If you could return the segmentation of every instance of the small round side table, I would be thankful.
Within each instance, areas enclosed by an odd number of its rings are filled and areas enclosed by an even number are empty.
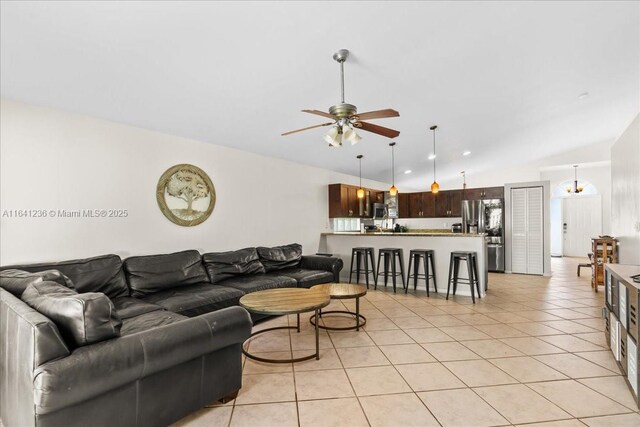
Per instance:
[[[331,299],[356,299],[356,311],[336,310],[325,311],[319,310],[319,312],[310,317],[310,323],[316,326],[317,318],[322,317],[326,314],[333,314],[337,313],[354,315],[356,322],[354,326],[339,327],[323,326],[318,324],[317,327],[328,330],[358,330],[366,324],[366,318],[360,314],[359,301],[362,296],[366,295],[368,289],[363,285],[343,283],[334,283],[332,284],[324,284],[313,286],[311,290],[320,290],[328,294]]]

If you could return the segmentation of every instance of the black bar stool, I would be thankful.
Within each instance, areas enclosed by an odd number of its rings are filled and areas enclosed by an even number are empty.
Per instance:
[[[384,257],[384,268],[383,272],[384,276],[384,284],[386,289],[388,281],[390,263],[391,265],[391,272],[394,294],[396,291],[396,276],[401,276],[403,288],[406,288],[403,255],[403,250],[399,248],[384,248],[379,250],[377,269],[378,272],[375,283],[375,289],[377,289],[377,283],[381,273],[380,266],[381,259]],[[396,259],[399,259],[399,264],[400,272],[398,273],[396,269]]]
[[[410,280],[413,276],[414,291],[417,289],[417,283],[418,279],[425,279],[426,285],[427,296],[429,296],[429,279],[433,278],[434,290],[437,294],[437,285],[435,272],[434,255],[434,250],[424,249],[412,249],[410,252],[407,280],[407,285],[405,289],[405,293],[408,292]],[[420,260],[423,261],[424,274],[419,274]],[[429,269],[429,263],[431,267],[431,275]],[[412,263],[414,268],[412,275]]]
[[[478,298],[481,298],[481,294],[479,280],[477,262],[477,253],[472,251],[455,251],[451,253],[449,271],[447,294],[446,299],[448,300],[451,286],[453,283],[453,295],[457,294],[456,293],[458,283],[469,284],[473,303],[475,304],[474,287],[477,288]],[[467,278],[459,278],[459,273],[460,261],[466,261],[468,274]]]
[[[352,250],[349,284],[352,282],[352,276],[355,271],[356,275],[356,283],[360,283],[360,277],[361,271],[365,276],[366,287],[369,288],[369,274],[372,274],[375,282],[376,278],[376,271],[374,268],[374,247],[354,247]],[[362,260],[364,260],[364,264],[363,269],[361,269]],[[356,261],[356,267],[354,271],[354,258]],[[369,259],[371,263],[371,268],[369,268]]]

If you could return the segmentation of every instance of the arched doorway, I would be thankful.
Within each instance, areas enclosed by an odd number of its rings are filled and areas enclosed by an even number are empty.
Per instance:
[[[580,181],[577,185],[583,189],[579,194],[567,190],[573,189],[573,181],[568,180],[558,184],[552,192],[551,205],[551,256],[567,256],[586,257],[590,250],[592,237],[596,237],[602,233],[602,205],[601,196],[594,185],[585,181]]]

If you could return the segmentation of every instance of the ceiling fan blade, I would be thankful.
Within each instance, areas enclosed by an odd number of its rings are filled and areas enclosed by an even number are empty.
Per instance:
[[[301,110],[304,112],[321,116],[332,119],[336,120],[338,118],[328,113],[318,110]]]
[[[289,135],[295,133],[311,129],[320,127],[327,126],[334,124],[334,122],[327,122],[329,123],[325,123],[317,125],[307,127],[291,131],[286,132],[281,134],[283,136]]]
[[[388,138],[394,138],[399,136],[400,132],[392,129],[373,124],[359,121],[354,124],[357,128],[384,136]]]
[[[383,109],[385,110],[380,110],[368,112],[358,114],[354,114],[361,120],[366,120],[382,118],[395,117],[399,117],[399,112],[395,110],[391,109]]]

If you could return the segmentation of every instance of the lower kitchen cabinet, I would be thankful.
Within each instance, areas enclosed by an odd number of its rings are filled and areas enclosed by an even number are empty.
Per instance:
[[[605,264],[605,306],[602,311],[606,320],[605,325],[605,331],[607,342],[620,369],[633,395],[636,404],[640,409],[640,402],[638,395],[639,370],[638,365],[638,341],[639,337],[637,320],[640,291],[640,283],[634,282],[631,276],[640,274],[640,266],[616,264]]]

